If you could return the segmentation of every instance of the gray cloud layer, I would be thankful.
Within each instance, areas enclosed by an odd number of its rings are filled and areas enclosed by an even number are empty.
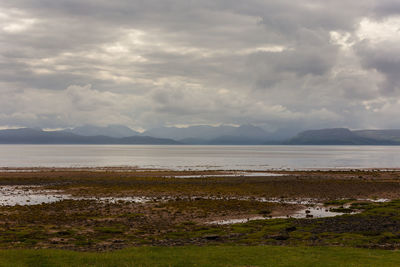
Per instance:
[[[400,128],[400,102],[399,98],[400,84],[400,4],[393,0],[338,1],[316,0],[293,1],[283,0],[212,1],[154,0],[116,1],[86,0],[14,0],[0,2],[0,126],[32,126],[48,128],[66,127],[88,123],[102,125],[121,123],[137,129],[165,125],[217,124],[237,124],[252,123],[270,129],[297,129],[342,126],[353,128]]]

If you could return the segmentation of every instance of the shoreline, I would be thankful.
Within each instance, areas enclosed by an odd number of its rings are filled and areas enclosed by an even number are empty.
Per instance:
[[[315,168],[266,168],[262,170],[254,169],[210,169],[204,166],[205,169],[201,169],[189,168],[185,169],[175,168],[150,168],[135,166],[122,165],[120,166],[79,166],[61,167],[55,166],[51,167],[43,166],[21,167],[0,167],[0,172],[22,172],[61,171],[82,171],[105,172],[125,172],[158,171],[187,172],[249,172],[253,173],[266,172],[278,173],[282,172],[286,173],[303,172],[367,172],[400,172],[400,168],[359,168],[355,167]]]

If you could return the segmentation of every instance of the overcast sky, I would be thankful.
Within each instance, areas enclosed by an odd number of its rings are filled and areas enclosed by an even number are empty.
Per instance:
[[[123,124],[136,129],[146,129],[158,126],[188,125],[253,124],[272,131],[281,128],[296,129],[334,127],[365,128],[400,128],[400,0],[366,0],[354,1],[306,0],[302,1],[284,0],[112,0],[13,0],[0,2],[0,127],[21,127],[63,128],[86,124],[104,125]]]

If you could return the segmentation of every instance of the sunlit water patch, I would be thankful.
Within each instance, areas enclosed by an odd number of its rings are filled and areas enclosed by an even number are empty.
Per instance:
[[[126,202],[139,203],[143,203],[153,201],[153,198],[141,197],[79,197],[73,196],[69,194],[62,194],[62,192],[57,190],[50,190],[37,188],[36,186],[0,186],[0,206],[30,205],[36,205],[48,203],[52,203],[64,200],[93,200],[101,202],[111,203]]]

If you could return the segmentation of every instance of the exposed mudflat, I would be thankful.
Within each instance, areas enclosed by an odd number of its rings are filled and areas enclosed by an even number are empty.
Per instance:
[[[397,170],[307,171],[270,171],[266,172],[220,171],[180,171],[127,168],[64,168],[0,169],[0,247],[55,247],[82,250],[105,250],[144,245],[169,245],[220,243],[324,245],[328,244],[393,248],[397,247],[396,238],[400,236],[399,209],[395,199],[400,198],[400,174]]]

